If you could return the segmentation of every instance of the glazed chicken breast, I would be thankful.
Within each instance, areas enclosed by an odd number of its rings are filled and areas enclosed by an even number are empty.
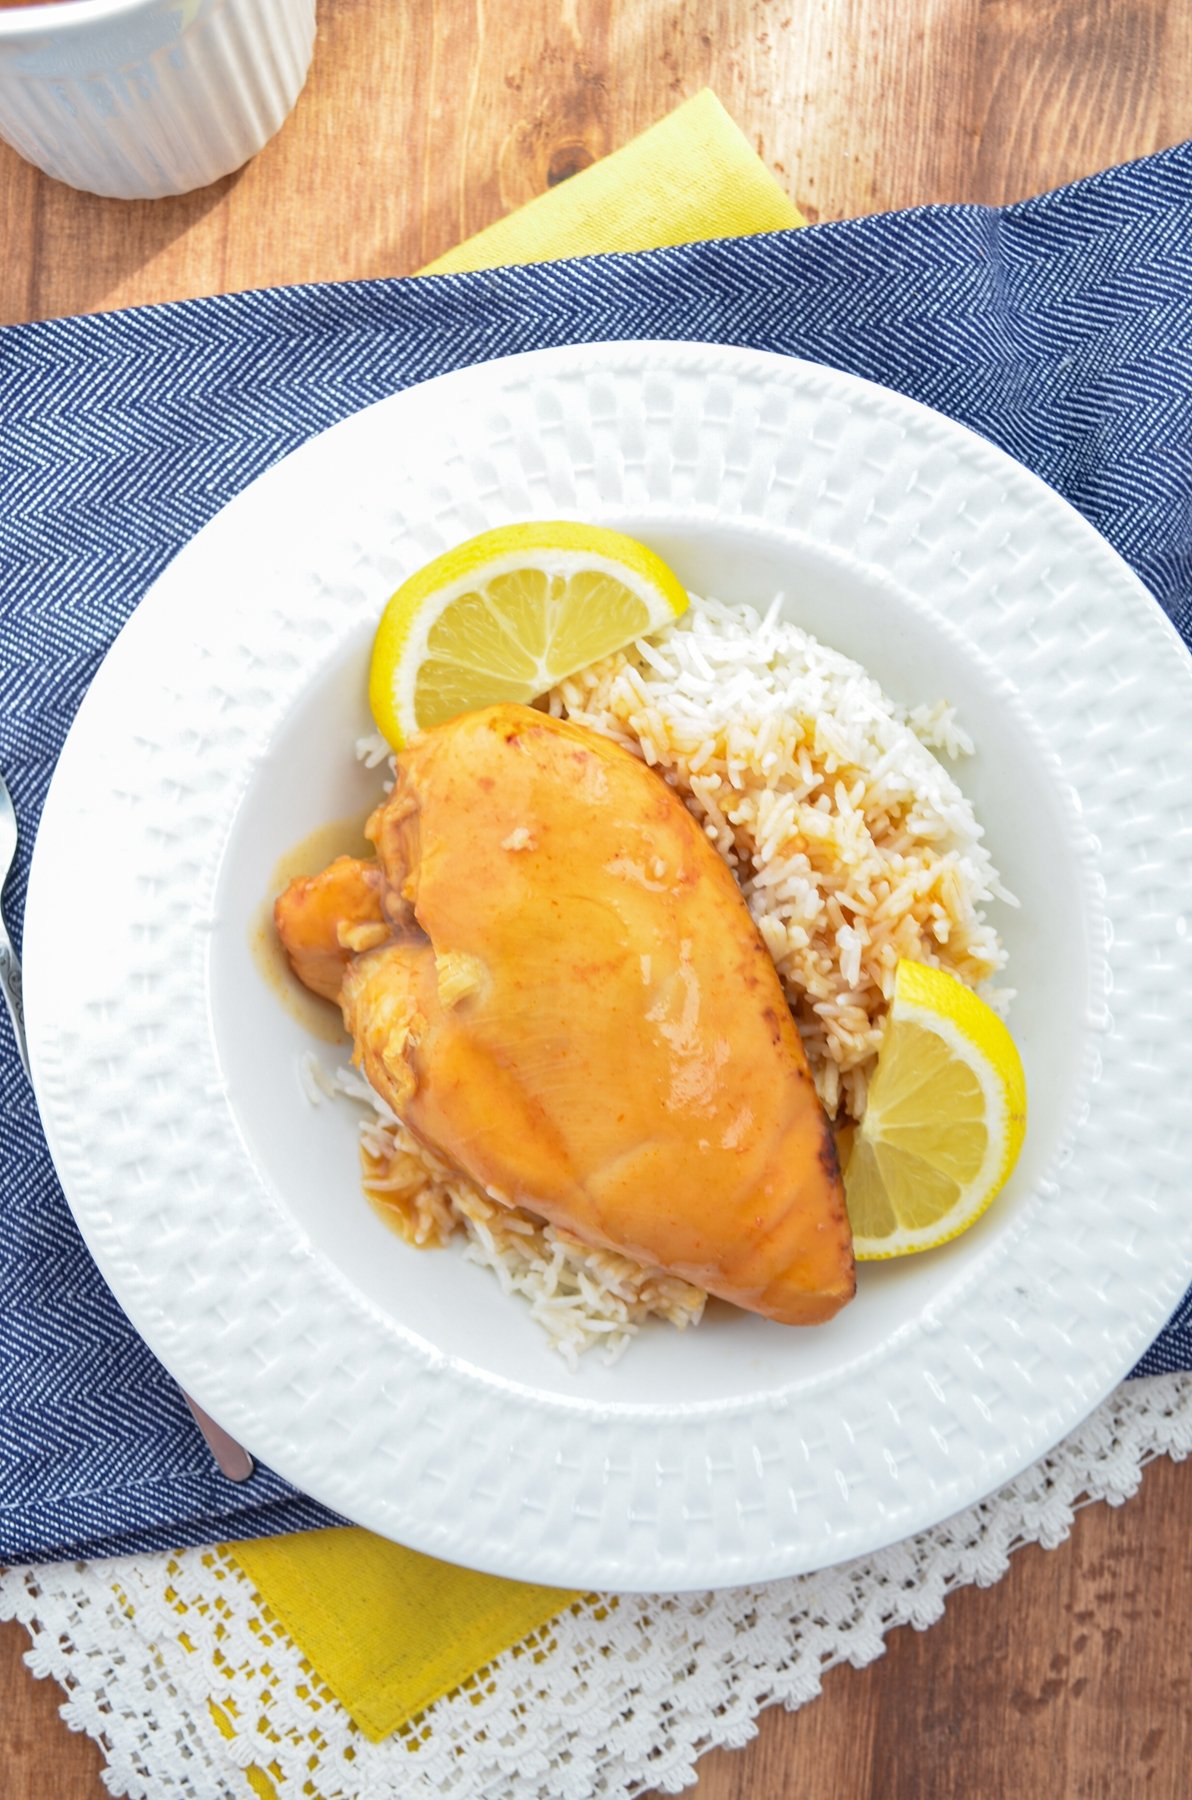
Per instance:
[[[525,707],[503,705],[464,715],[424,734],[400,754],[394,792],[367,825],[377,864],[341,858],[320,876],[292,884],[276,905],[276,924],[297,973],[321,994],[336,992],[366,1078],[416,1136],[497,1199],[566,1227],[587,1244],[614,1249],[785,1324],[826,1321],[854,1294],[851,1240],[834,1145],[777,973],[733,877],[697,822],[661,777],[620,747],[583,728]]]

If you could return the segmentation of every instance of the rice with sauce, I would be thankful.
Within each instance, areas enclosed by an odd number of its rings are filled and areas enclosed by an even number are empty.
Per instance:
[[[305,1059],[302,1071],[308,1097],[317,1104],[324,1096],[357,1101],[367,1109],[360,1128],[364,1188],[376,1208],[407,1241],[421,1249],[443,1246],[458,1232],[465,1238],[464,1257],[492,1271],[506,1293],[521,1297],[555,1349],[573,1369],[583,1352],[599,1347],[607,1363],[615,1362],[645,1319],[659,1318],[679,1328],[698,1323],[707,1300],[704,1291],[664,1271],[646,1269],[627,1257],[585,1245],[562,1228],[546,1223],[521,1209],[500,1204],[420,1144],[353,1068],[325,1069],[313,1055]]]
[[[782,617],[778,599],[766,613],[692,596],[689,611],[663,634],[592,666],[551,690],[549,710],[612,738],[656,768],[684,801],[731,867],[782,979],[824,1107],[838,1125],[861,1119],[900,957],[941,967],[997,1005],[1007,996],[993,986],[1005,953],[984,910],[995,897],[1014,903],[1001,886],[970,804],[941,760],[971,753],[973,747],[945,702],[908,711],[892,702],[864,669]],[[467,1257],[492,1269],[507,1291],[520,1294],[567,1362],[598,1343],[612,1361],[649,1316],[682,1326],[698,1322],[706,1296],[680,1279],[583,1244],[563,1230],[493,1200],[421,1146],[355,1072],[339,1071],[329,1084],[370,1106],[361,1129],[366,1191],[410,1242],[429,1248],[463,1232]],[[360,751],[372,763],[388,752],[368,739]]]

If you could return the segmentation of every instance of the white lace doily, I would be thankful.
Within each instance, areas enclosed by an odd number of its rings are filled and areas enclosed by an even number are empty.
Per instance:
[[[1053,1549],[1068,1535],[1077,1506],[1101,1499],[1119,1505],[1137,1490],[1145,1463],[1162,1453],[1180,1459],[1192,1449],[1192,1372],[1124,1384],[1070,1437],[1010,1485],[953,1519],[886,1551],[830,1570],[761,1586],[697,1595],[587,1599],[380,1744],[368,1743],[264,1609],[243,1574],[217,1550],[198,1550],[12,1570],[0,1578],[0,1617],[20,1617],[34,1638],[27,1660],[35,1675],[55,1677],[68,1692],[61,1716],[102,1745],[109,1792],[139,1800],[372,1800],[438,1795],[458,1800],[565,1800],[679,1791],[694,1780],[696,1758],[712,1746],[740,1747],[754,1735],[757,1712],[776,1701],[793,1710],[818,1695],[824,1671],[845,1661],[862,1667],[882,1653],[884,1633],[907,1622],[924,1629],[941,1616],[948,1593],[966,1584],[992,1585],[1005,1573],[1012,1551],[1031,1541]]]

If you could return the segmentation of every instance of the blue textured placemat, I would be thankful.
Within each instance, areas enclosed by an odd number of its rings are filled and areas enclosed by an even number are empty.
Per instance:
[[[1044,477],[1091,519],[1144,579],[1192,645],[1192,143],[1000,212],[953,205],[745,240],[488,273],[274,290],[10,328],[0,334],[0,760],[17,804],[25,846],[6,899],[19,938],[31,844],[57,754],[82,695],[119,627],[178,548],[250,480],[312,435],[364,405],[433,375],[494,356],[568,342],[651,336],[721,341],[812,357],[895,387],[976,428]],[[0,1020],[0,1560],[11,1561],[205,1542],[327,1523],[329,1515],[265,1470],[237,1489],[215,1474],[175,1388],[126,1323],[84,1250],[57,1185],[5,1018]],[[1192,1295],[1141,1364],[1140,1373],[1192,1366]]]

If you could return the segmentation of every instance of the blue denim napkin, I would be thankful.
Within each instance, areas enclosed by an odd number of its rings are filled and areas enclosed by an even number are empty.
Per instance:
[[[1131,563],[1192,646],[1192,143],[1010,208],[936,207],[748,239],[485,273],[272,290],[9,328],[0,333],[0,761],[21,818],[23,853],[6,895],[19,940],[31,845],[57,755],[78,704],[114,635],[171,557],[229,498],[289,451],[354,410],[417,381],[488,358],[565,342],[660,336],[748,345],[824,361],[903,391],[974,427],[1041,475],[1081,510]],[[198,1543],[326,1524],[331,1516],[264,1469],[239,1489],[217,1475],[175,1388],[121,1315],[82,1245],[57,1184],[5,1019],[0,1022],[0,1559],[10,1562]],[[1192,1366],[1192,1295],[1139,1366],[1140,1374]]]

